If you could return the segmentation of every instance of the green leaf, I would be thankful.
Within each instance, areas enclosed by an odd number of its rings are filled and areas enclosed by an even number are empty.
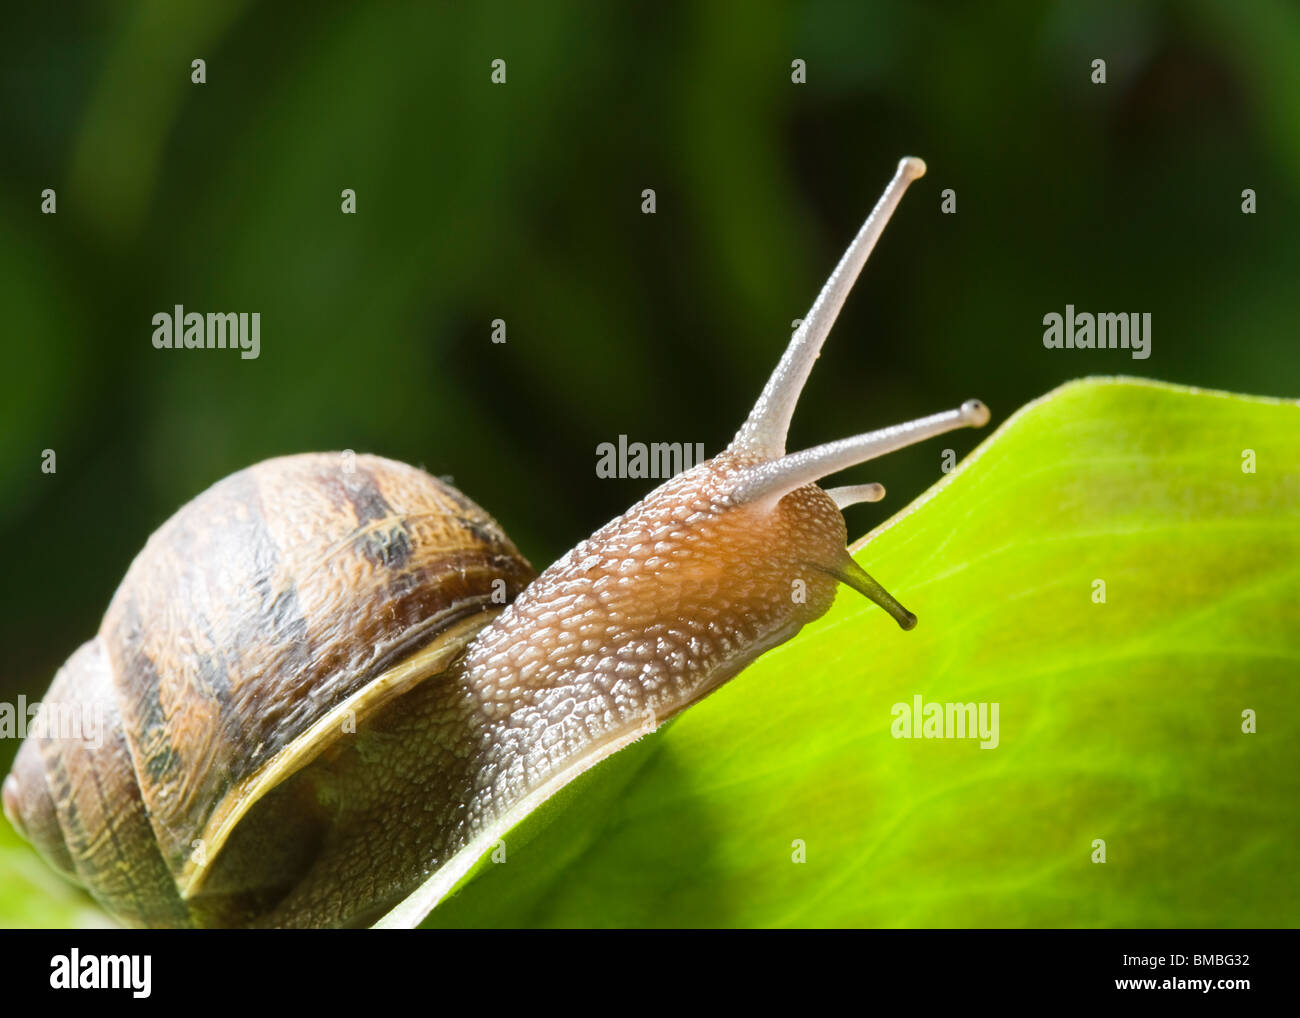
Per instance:
[[[880,610],[845,590],[829,614],[669,726],[587,774],[563,808],[511,832],[505,863],[486,866],[426,921],[436,926],[1293,926],[1300,922],[1300,716],[1296,711],[1300,628],[1300,404],[1120,379],[1091,379],[1065,386],[1019,411],[954,472],[857,546],[857,558],[921,618],[917,630],[904,634]],[[998,703],[998,745],[984,750],[975,739],[894,738],[895,707],[918,695],[927,703]],[[1243,733],[1243,711],[1254,711],[1257,733]],[[807,862],[791,861],[800,842]],[[1106,862],[1093,862],[1100,839]]]
[[[63,879],[35,853],[35,851],[0,817],[0,926],[10,928],[45,929],[49,928],[78,929],[110,927],[115,925],[86,893]]]
[[[426,922],[436,926],[1296,926],[1300,918],[1297,806],[1300,797],[1300,720],[1296,713],[1300,628],[1300,404],[1119,379],[1094,379],[1064,386],[1014,415],[963,464],[859,545],[857,558],[921,618],[917,630],[904,634],[878,608],[845,590],[830,613],[680,718],[586,773],[505,836],[504,863],[487,856]],[[0,823],[0,913],[6,926],[86,926],[105,922],[83,894],[66,885]],[[982,750],[977,740],[893,738],[894,708],[918,695],[927,703],[998,703],[998,746]],[[1257,734],[1241,731],[1246,710],[1256,713]],[[1092,862],[1097,838],[1105,841],[1106,863]],[[1105,603],[1094,601],[1096,580],[1105,580]],[[1253,450],[1255,473],[1243,470],[1245,450]]]

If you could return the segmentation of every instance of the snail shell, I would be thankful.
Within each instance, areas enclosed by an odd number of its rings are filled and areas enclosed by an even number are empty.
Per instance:
[[[393,785],[404,778],[418,787],[421,760],[438,756],[429,747],[385,754],[382,715],[433,734],[446,718],[423,724],[392,706],[446,670],[470,640],[532,580],[534,572],[493,519],[461,493],[416,468],[378,457],[313,454],[269,460],[223,479],[182,508],[153,534],[119,586],[96,637],[76,651],[57,675],[45,703],[90,707],[100,741],[36,736],[24,743],[4,793],[6,813],[58,870],[86,887],[112,913],[133,925],[347,925],[367,922],[399,897],[428,861],[419,837],[393,837]],[[412,710],[447,711],[428,694]]]

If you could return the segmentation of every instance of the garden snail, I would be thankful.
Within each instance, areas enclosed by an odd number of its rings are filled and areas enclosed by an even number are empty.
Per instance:
[[[453,488],[412,467],[374,456],[300,455],[266,461],[223,479],[182,508],[150,537],[112,599],[98,634],[60,668],[41,712],[63,702],[93,705],[106,719],[100,744],[38,732],[26,740],[3,787],[4,813],[57,870],[85,886],[120,921],[145,926],[324,926],[417,923],[490,845],[488,828],[521,817],[573,777],[705,696],[829,609],[839,582],[861,591],[909,629],[916,619],[849,557],[842,507],[884,497],[879,484],[822,490],[817,479],[926,438],[989,419],[981,403],[787,455],[784,438],[800,391],[849,290],[908,184],[925,172],[922,161],[907,157],[823,289],[734,440],[720,455],[670,479],[537,576],[491,517]]]

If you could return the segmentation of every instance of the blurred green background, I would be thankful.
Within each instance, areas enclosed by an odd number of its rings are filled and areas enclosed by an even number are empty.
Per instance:
[[[7,555],[0,697],[41,696],[59,663],[93,633],[116,584],[151,531],[186,500],[226,474],[270,455],[346,447],[413,462],[445,476],[495,515],[539,568],[641,496],[651,483],[595,477],[596,446],[609,440],[702,442],[711,454],[731,437],[810,302],[904,153],[928,161],[846,307],[795,421],[791,446],[806,446],[982,397],[997,420],[1069,377],[1122,373],[1252,393],[1300,396],[1294,313],[1300,267],[1300,10],[1293,2],[1085,4],[786,3],[256,5],[225,0],[13,7],[1,40],[0,297],[5,313],[0,519]],[[191,310],[261,312],[261,355],[153,349],[151,317],[179,302]],[[1044,350],[1042,316],[1069,303],[1085,311],[1151,311],[1154,352]],[[849,510],[852,537],[884,519],[939,476],[941,448],[970,449],[978,436],[962,434],[892,458],[852,478],[886,483],[886,503]],[[340,214],[342,189],[356,189],[358,214]],[[957,215],[940,214],[942,189],[956,189]],[[57,189],[58,214],[40,214],[45,187]],[[490,342],[491,319],[507,320],[508,343]],[[1256,189],[1258,214],[1241,214],[1242,189]],[[657,214],[641,214],[642,189],[657,190]],[[192,59],[207,61],[207,84],[190,83]],[[507,60],[507,84],[490,83],[493,59]],[[1107,60],[1107,84],[1090,82],[1094,58]],[[791,83],[793,59],[807,61],[807,84]],[[40,472],[45,448],[57,451],[57,474]],[[0,744],[0,768],[17,748]]]

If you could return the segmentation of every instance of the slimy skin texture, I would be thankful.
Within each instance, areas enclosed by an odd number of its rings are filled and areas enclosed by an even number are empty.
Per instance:
[[[839,567],[846,557],[844,517],[817,486],[802,487],[769,504],[732,505],[728,495],[739,473],[733,456],[724,454],[665,484],[555,562],[472,643],[465,662],[498,746],[522,746],[517,733],[533,732],[529,752],[512,754],[521,779],[548,770],[548,758],[618,727],[666,720],[710,691],[768,647],[789,637],[829,608],[838,582],[825,570]]]
[[[838,582],[825,571],[846,559],[844,518],[827,495],[815,486],[802,487],[769,504],[731,505],[728,494],[739,473],[734,457],[724,454],[666,484],[555,562],[473,642],[463,664],[484,722],[484,771],[491,774],[472,803],[471,823],[497,811],[585,748],[631,728],[652,728],[713,691],[765,650],[785,640],[829,609]]]

